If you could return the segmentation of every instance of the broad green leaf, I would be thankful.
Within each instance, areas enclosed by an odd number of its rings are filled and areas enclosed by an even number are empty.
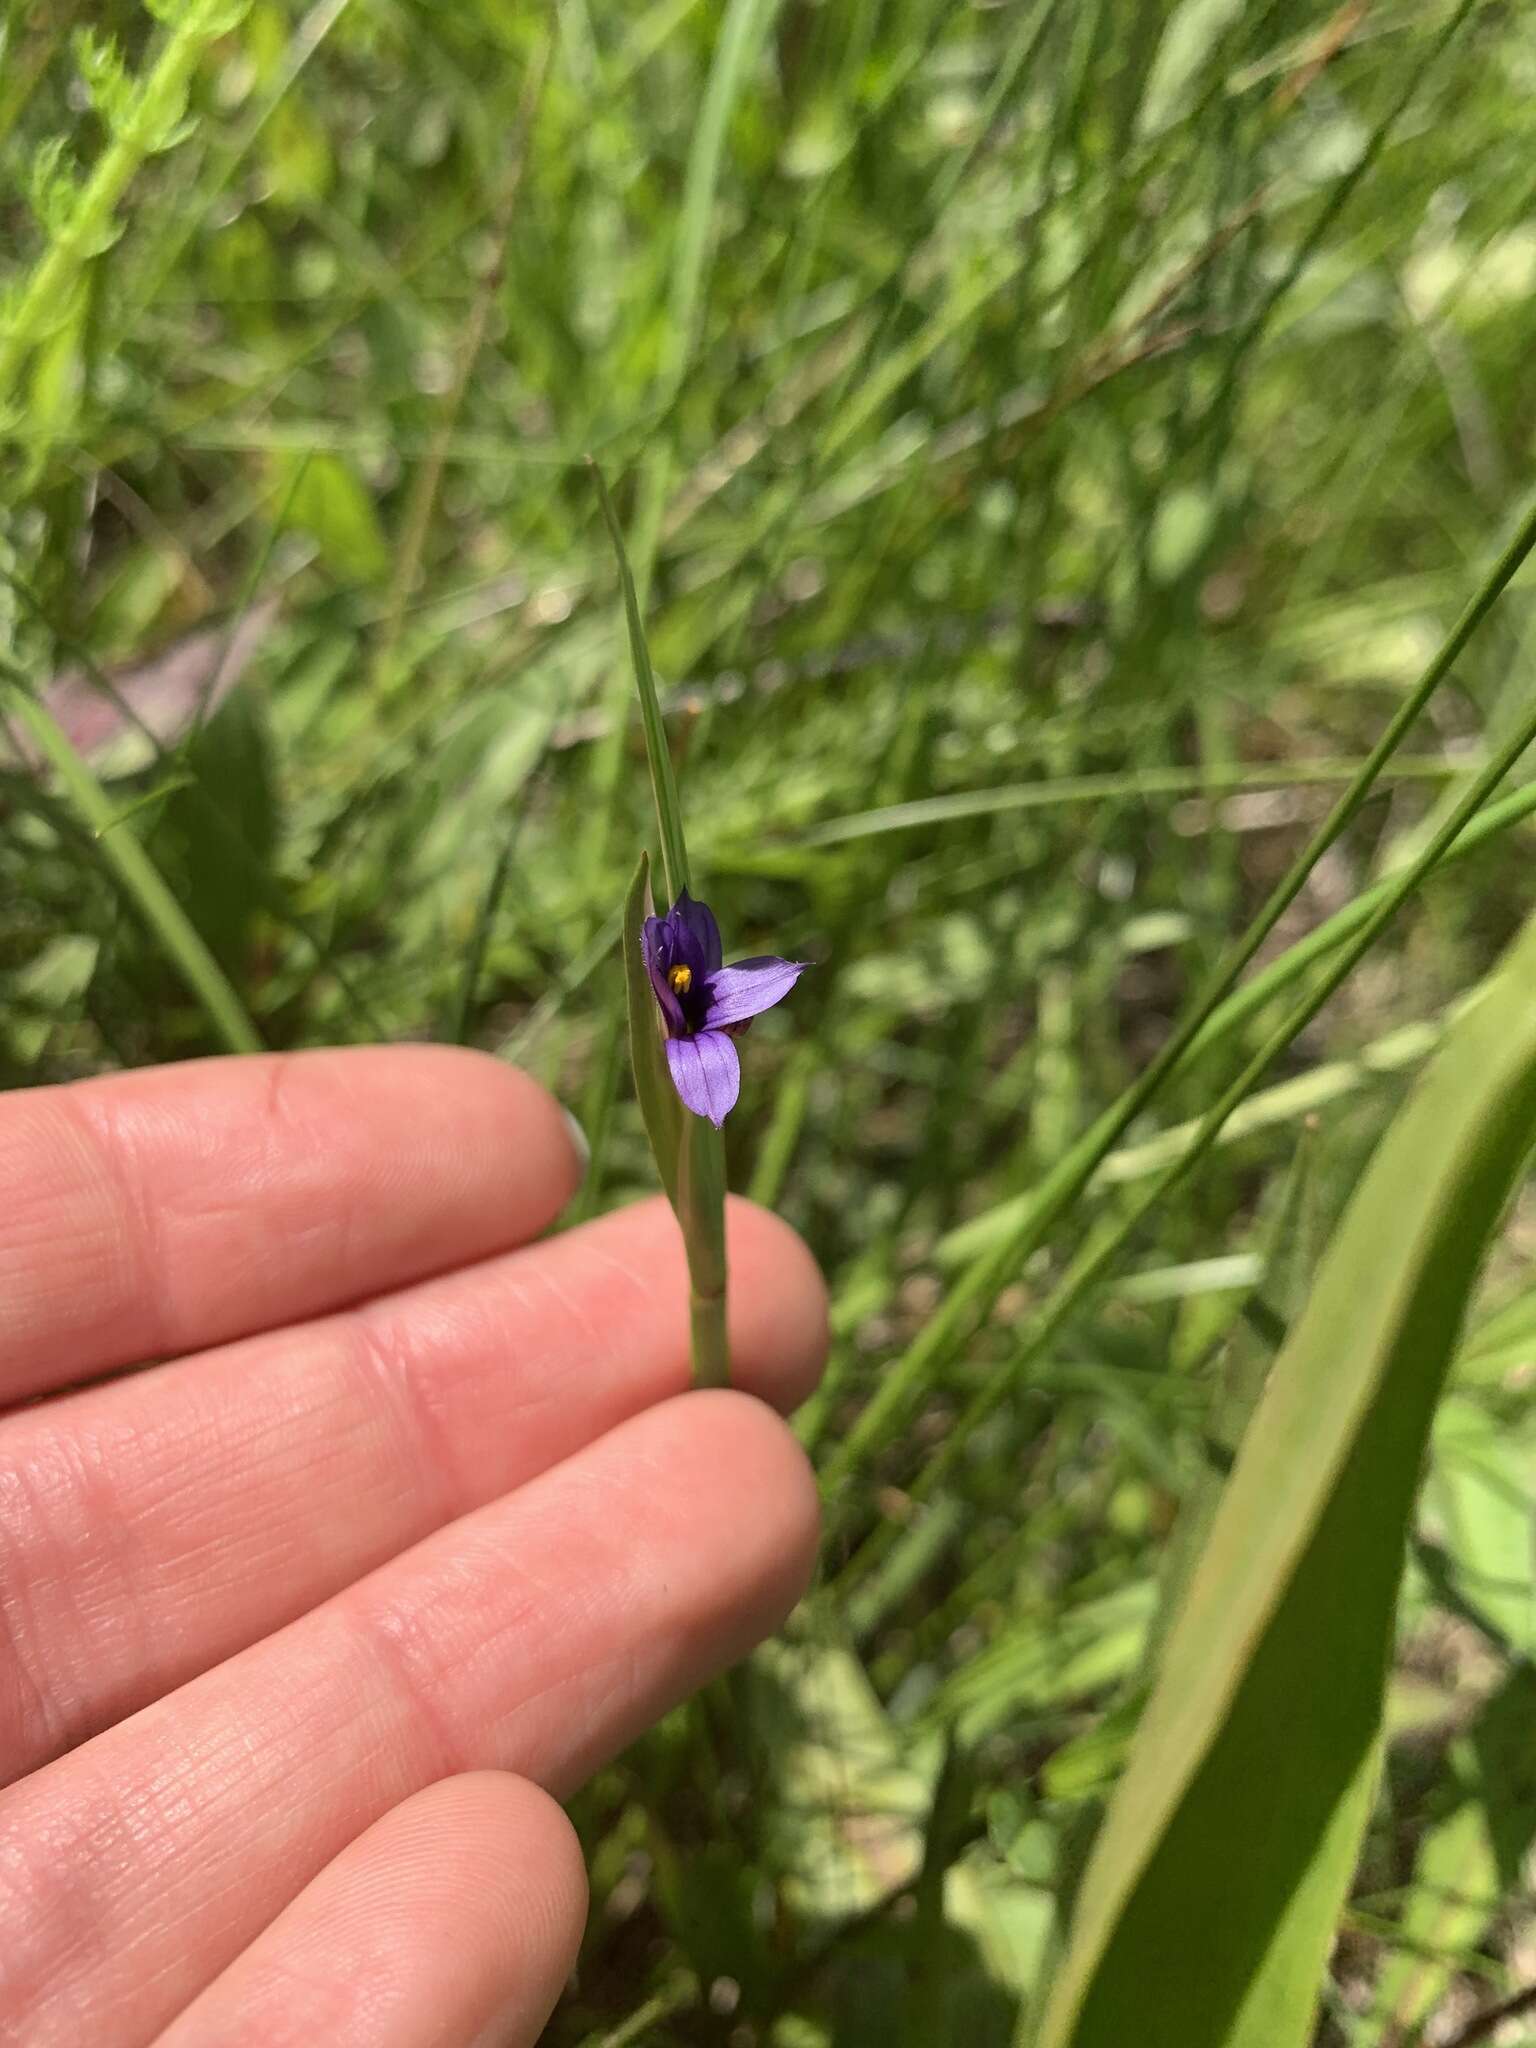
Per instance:
[[[1184,0],[1170,14],[1159,42],[1141,101],[1139,126],[1143,135],[1154,135],[1173,122],[1186,108],[1194,83],[1210,59],[1213,49],[1243,12],[1242,0]]]
[[[1531,1582],[1531,1484],[1535,1459],[1529,1437],[1468,1399],[1454,1395],[1446,1400],[1435,1422],[1430,1469],[1425,1488],[1421,1528],[1442,1547],[1465,1594],[1515,1653],[1529,1658],[1536,1649],[1536,1611]]]
[[[367,583],[380,580],[389,570],[390,556],[372,496],[350,463],[335,455],[306,453],[291,487],[288,503],[289,525],[314,535],[332,572],[343,581]]]
[[[150,843],[152,853],[166,855],[167,872],[178,879],[180,898],[189,916],[225,970],[235,976],[244,969],[257,915],[272,892],[271,868],[281,824],[269,738],[259,698],[237,689],[187,742],[183,757],[192,777],[191,785],[172,793]],[[232,857],[231,838],[243,849],[243,858]]]
[[[925,1825],[939,1773],[944,1743],[936,1732],[907,1736],[890,1720],[857,1658],[835,1645],[776,1641],[762,1646],[752,1661],[754,1715],[760,1737],[775,1760],[771,1799],[762,1817],[769,1851],[794,1910],[811,1919],[850,1920],[916,1877],[921,1865]]]
[[[625,974],[631,1060],[640,1109],[665,1190],[676,1211],[678,1204],[677,1177],[685,1112],[672,1085],[663,1046],[658,1008],[643,962],[640,940],[643,919],[652,912],[648,856],[642,852],[625,899],[621,940]]]
[[[6,978],[0,1016],[11,1052],[25,1066],[39,1059],[61,1017],[69,1015],[84,996],[96,967],[100,942],[86,934],[66,934],[48,941],[26,965]]]
[[[1479,1262],[1536,1132],[1536,925],[1530,926],[1464,1018],[1382,1142],[1336,1234],[1308,1304],[1278,1358],[1168,1641],[1130,1761],[1084,1878],[1068,1948],[1043,2024],[1042,2048],[1299,2048],[1306,2040],[1368,1809],[1405,1536],[1429,1428]]]

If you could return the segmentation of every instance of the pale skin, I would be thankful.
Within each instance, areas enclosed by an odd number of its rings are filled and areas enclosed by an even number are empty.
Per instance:
[[[0,2043],[50,2048],[521,2048],[535,2041],[572,1966],[587,1912],[581,1850],[557,1801],[608,1756],[780,1623],[808,1581],[817,1530],[815,1486],[779,1416],[810,1390],[825,1352],[826,1302],[812,1259],[785,1225],[743,1203],[728,1218],[735,1392],[689,1393],[686,1276],[675,1224],[662,1202],[646,1201],[536,1244],[578,1185],[580,1162],[557,1106],[534,1082],[482,1056],[440,1048],[398,1047],[197,1063],[0,1097]]]

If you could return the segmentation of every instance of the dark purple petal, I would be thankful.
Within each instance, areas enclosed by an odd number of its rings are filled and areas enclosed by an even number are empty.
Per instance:
[[[783,1000],[809,963],[793,962],[769,955],[744,960],[714,972],[709,981],[710,1003],[704,1019],[706,1028],[714,1029],[748,1020]]]
[[[673,1083],[685,1107],[719,1127],[738,1099],[740,1083],[740,1065],[734,1043],[722,1033],[703,1031],[692,1037],[667,1039],[666,1050]]]
[[[668,1027],[669,1035],[682,1033],[686,1029],[681,1004],[665,978],[670,952],[666,919],[650,915],[643,921],[641,939],[643,960],[656,997]]]
[[[683,957],[700,978],[714,973],[721,967],[723,956],[722,940],[716,919],[707,905],[692,898],[685,889],[679,895],[670,915],[687,935],[687,943],[683,950]]]

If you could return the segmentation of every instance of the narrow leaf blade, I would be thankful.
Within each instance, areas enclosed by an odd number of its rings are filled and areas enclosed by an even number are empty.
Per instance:
[[[1536,1130],[1536,924],[1464,1019],[1377,1151],[1324,1261],[1310,1301],[1278,1359],[1161,1661],[1160,1675],[1084,1882],[1066,1958],[1044,2019],[1043,2048],[1289,2048],[1304,2044],[1366,1819],[1406,1529],[1430,1423],[1478,1264]]]
[[[684,1112],[673,1087],[667,1067],[656,1002],[644,964],[641,947],[642,923],[652,909],[648,856],[642,852],[625,899],[621,942],[624,964],[631,1061],[640,1108],[665,1191],[675,1210],[678,1206],[678,1173]]]
[[[689,875],[679,799],[635,585],[617,516],[599,467],[588,458],[615,556],[621,585],[659,831],[662,879],[669,905],[688,887]]]

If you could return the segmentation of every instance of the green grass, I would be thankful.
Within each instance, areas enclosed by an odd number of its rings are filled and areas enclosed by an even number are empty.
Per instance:
[[[616,913],[656,825],[615,563],[584,457],[600,462],[629,545],[698,890],[740,943],[819,963],[753,1037],[727,1172],[804,1231],[830,1278],[836,1345],[826,1387],[799,1424],[824,1476],[830,1536],[820,1584],[784,1641],[605,1771],[576,1804],[594,1875],[592,1930],[554,2044],[1011,2043],[1056,1965],[1063,1907],[1134,1735],[1147,1639],[1166,1640],[1170,1537],[1204,1529],[1226,1457],[1368,1157],[1419,1065],[1525,918],[1535,792],[1523,756],[1491,794],[1477,782],[1536,712],[1533,498],[1531,54],[1517,8],[906,0],[286,4],[90,9],[97,106],[82,108],[69,10],[9,4],[0,103],[8,279],[0,317],[0,716],[0,1084],[18,1087],[236,1045],[456,1036],[526,1063],[578,1110],[596,1142],[589,1207],[655,1185],[642,1120],[611,1052],[625,1016]],[[1535,1644],[1522,1527],[1536,1467],[1519,1197],[1488,1264],[1489,1339],[1471,1344],[1431,1441],[1387,1702],[1385,1763],[1315,2027],[1322,2048],[1408,2048],[1517,1988],[1525,1794],[1473,1768],[1485,1722],[1500,1742]],[[161,719],[135,667],[270,600],[275,614],[208,718]],[[88,740],[67,670],[128,701],[115,737]],[[1451,1868],[1474,1906],[1436,1908]]]

